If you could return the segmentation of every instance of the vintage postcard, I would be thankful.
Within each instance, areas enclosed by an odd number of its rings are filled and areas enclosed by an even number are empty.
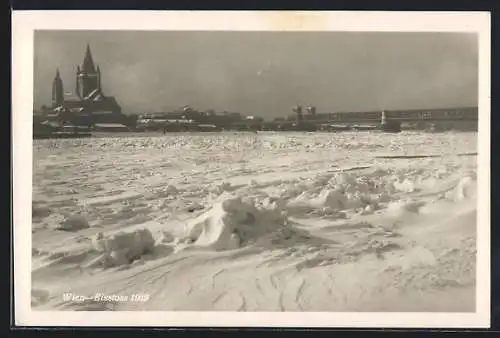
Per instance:
[[[16,325],[38,326],[385,327],[489,327],[490,299],[490,189],[490,15],[482,12],[274,12],[22,11],[13,12],[13,106],[15,317]]]

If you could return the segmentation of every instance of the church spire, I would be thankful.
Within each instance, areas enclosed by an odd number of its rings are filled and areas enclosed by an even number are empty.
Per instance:
[[[93,58],[91,52],[89,44],[87,44],[86,52],[82,66],[82,71],[85,73],[95,73],[96,70],[95,69]]]
[[[80,75],[81,71],[80,70],[80,66],[78,65],[77,64],[76,75],[75,92],[78,97],[81,98],[80,85]]]
[[[56,70],[56,75],[53,81],[52,92],[52,102],[54,107],[59,106],[64,103],[64,91],[63,84],[62,80],[60,76],[59,69]]]
[[[101,87],[101,74],[100,69],[98,64],[97,67],[97,88],[99,92],[100,92],[102,88]]]

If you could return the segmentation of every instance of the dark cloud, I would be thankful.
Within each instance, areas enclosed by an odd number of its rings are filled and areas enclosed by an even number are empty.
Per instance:
[[[125,112],[135,112],[169,110],[187,104],[200,109],[228,110],[259,114],[266,117],[282,116],[291,113],[291,107],[296,104],[314,104],[321,111],[368,110],[404,108],[428,108],[477,105],[478,61],[477,37],[472,34],[444,33],[284,32],[172,32],[102,31],[37,31],[35,35],[35,106],[50,103],[51,82],[58,67],[64,82],[66,91],[74,90],[76,65],[82,63],[86,45],[90,43],[95,62],[99,64],[103,75],[102,83],[106,94],[116,96]]]

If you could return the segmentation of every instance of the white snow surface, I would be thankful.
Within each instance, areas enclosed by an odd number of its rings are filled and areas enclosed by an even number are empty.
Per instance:
[[[477,156],[469,154],[477,151],[477,133],[410,133],[388,134],[371,132],[341,133],[229,133],[179,134],[34,141],[32,284],[32,306],[38,309],[77,310],[201,310],[258,311],[474,311],[475,304]],[[109,295],[149,294],[146,302],[79,302],[63,301],[64,292],[90,296],[98,292]],[[386,155],[442,155],[428,158],[375,158]]]

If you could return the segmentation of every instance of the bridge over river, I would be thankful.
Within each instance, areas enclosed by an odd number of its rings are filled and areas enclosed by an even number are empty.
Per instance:
[[[325,113],[314,115],[304,115],[304,121],[327,122],[347,122],[351,123],[372,122],[380,123],[384,114],[388,121],[389,120],[404,122],[414,122],[425,121],[429,122],[434,121],[454,121],[458,120],[469,121],[478,121],[478,110],[477,106],[472,108],[460,108],[416,110],[389,110],[381,111],[359,112],[347,112]]]
[[[364,125],[379,125],[382,123],[389,122],[399,124],[405,129],[424,129],[431,128],[442,129],[477,130],[478,118],[478,107],[465,107],[463,108],[420,109],[408,110],[391,110],[379,111],[357,112],[345,112],[308,114],[301,116],[301,122],[318,126],[339,125],[349,126]],[[293,118],[297,121],[296,116],[290,116]]]

